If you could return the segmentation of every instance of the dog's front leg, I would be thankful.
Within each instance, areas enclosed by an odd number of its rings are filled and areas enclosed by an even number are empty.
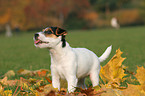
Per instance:
[[[58,88],[59,91],[60,89],[60,78],[58,74],[55,70],[51,70],[52,80],[52,84],[54,88]]]
[[[60,89],[60,82],[59,77],[55,76],[52,76],[52,84],[54,88],[58,88],[59,91]]]
[[[75,91],[75,87],[77,87],[78,78],[77,80],[76,76],[70,76],[67,78],[68,86],[68,92],[70,93]]]

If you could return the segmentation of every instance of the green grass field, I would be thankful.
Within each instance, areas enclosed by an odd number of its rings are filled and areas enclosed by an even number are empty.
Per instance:
[[[128,70],[135,72],[136,72],[136,66],[144,66],[145,68],[145,27],[125,27],[127,28],[122,28],[117,30],[115,29],[106,29],[86,30],[78,30],[68,31],[68,35],[66,38],[69,43],[72,47],[85,47],[93,51],[99,56],[103,53],[108,46],[112,45],[113,49],[109,58],[104,62],[100,65],[105,65],[111,58],[115,53],[116,49],[120,48],[124,53],[123,52],[123,57],[124,57],[128,58],[122,63],[126,66],[128,66]],[[0,49],[0,76],[10,70],[14,70],[15,72],[22,68],[25,69],[32,70],[43,69],[49,69],[50,61],[49,51],[47,49],[43,49],[35,48],[33,41],[33,35],[35,32],[24,32],[18,36],[14,36],[10,38],[6,38],[4,35],[0,35],[0,42],[1,40]]]

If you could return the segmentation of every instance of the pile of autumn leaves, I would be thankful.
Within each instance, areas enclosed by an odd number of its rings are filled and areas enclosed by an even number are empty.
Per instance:
[[[75,92],[73,93],[67,93],[67,89],[66,88],[62,88],[60,92],[56,89],[52,87],[51,80],[51,76],[49,70],[41,69],[42,70],[31,71],[22,69],[17,72],[17,74],[23,75],[28,77],[28,79],[25,79],[22,77],[21,76],[19,80],[8,80],[8,77],[16,74],[11,70],[4,75],[3,79],[0,80],[0,95],[5,96],[16,96],[20,95],[37,96],[63,96],[72,95],[77,96],[75,95],[82,96],[145,96],[145,68],[143,67],[137,67],[137,69],[136,74],[132,72],[127,71],[127,68],[121,64],[126,59],[121,57],[122,52],[121,52],[120,49],[116,50],[116,53],[112,58],[106,65],[101,68],[100,75],[100,85],[93,88],[91,87],[87,88],[89,89],[84,89],[77,87]],[[8,86],[12,87],[13,85],[13,92],[12,89],[8,89]]]

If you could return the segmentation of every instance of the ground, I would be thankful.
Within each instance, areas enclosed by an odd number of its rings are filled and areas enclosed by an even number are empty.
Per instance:
[[[144,66],[145,68],[145,47],[144,43],[145,31],[145,27],[143,26],[141,27],[127,27],[119,29],[107,29],[85,30],[77,30],[73,31],[69,30],[66,39],[72,47],[84,47],[89,49],[93,51],[99,56],[103,53],[108,46],[112,45],[113,47],[110,57],[104,62],[100,64],[103,66],[110,60],[115,53],[118,48],[120,48],[123,53],[122,57],[128,58],[124,61],[122,65],[128,66],[127,71],[130,73],[137,78],[139,82],[144,79],[140,78],[144,74],[138,73],[140,72],[145,72]],[[46,81],[46,78],[44,78],[46,73],[45,71],[41,71],[38,69],[50,69],[50,59],[49,52],[47,49],[43,49],[35,48],[33,40],[33,36],[35,32],[24,32],[18,35],[14,35],[13,37],[7,38],[2,34],[0,35],[0,39],[1,43],[0,48],[0,87],[5,89],[3,90],[5,90],[2,94],[8,90],[12,90],[12,94],[15,94],[14,90],[15,92],[20,85],[23,89],[22,85],[17,84],[11,87],[7,86],[4,85],[5,82],[9,82],[10,79],[15,80],[13,81],[20,82],[24,77],[28,81],[30,85],[31,82],[29,82],[33,80],[37,81],[34,83],[37,83],[42,80]],[[4,74],[8,71],[12,73],[13,72],[8,70],[14,70],[15,74],[19,69],[19,72],[24,72],[24,69],[31,70],[33,76],[24,76],[16,74],[16,75],[8,78],[9,80],[7,81],[6,76],[4,79]],[[128,82],[134,82],[134,79],[130,79],[130,77],[126,77],[129,78],[123,83]],[[86,82],[87,86],[91,86],[91,81],[87,78]],[[141,85],[137,85],[138,87],[142,89],[144,85],[142,83]],[[102,81],[100,81],[101,91],[103,88]],[[45,84],[51,83],[51,76],[49,80],[48,78],[48,83],[46,82]],[[28,88],[35,87],[32,89],[37,89],[36,86],[32,86],[33,84]],[[119,72],[117,76],[124,76]],[[18,89],[19,91],[16,93],[23,91],[22,89]],[[115,87],[118,88],[126,88],[127,86],[125,87]],[[33,70],[38,70],[37,72],[35,71],[35,75]],[[113,71],[117,73],[117,69]],[[130,90],[129,86],[126,90]],[[110,89],[106,89],[108,93]],[[107,83],[110,84],[117,84],[115,83]],[[140,69],[139,71],[135,70],[138,69],[136,68]],[[44,77],[43,78],[40,76],[44,75]],[[128,85],[131,86],[135,86],[133,85]],[[122,68],[122,72],[124,72]],[[14,83],[10,83],[8,84],[12,84]],[[126,84],[122,84],[120,85],[124,85]],[[139,90],[139,92],[143,92],[141,91]],[[50,72],[46,72],[49,73],[50,75]],[[107,88],[106,85],[105,88]]]
[[[145,46],[144,42],[145,34],[145,28],[144,26],[142,27],[128,27],[117,29],[106,29],[86,30],[69,30],[66,39],[72,47],[85,47],[93,51],[99,56],[103,53],[108,46],[112,45],[113,49],[111,54],[109,58],[104,62],[100,65],[105,65],[109,60],[115,53],[115,50],[119,48],[124,52],[123,57],[124,57],[128,58],[122,63],[130,68],[128,69],[135,72],[137,64],[139,66],[145,66]],[[5,73],[9,70],[14,70],[16,71],[22,68],[25,69],[31,70],[44,69],[49,69],[50,62],[50,58],[49,53],[47,49],[43,49],[35,48],[33,41],[33,36],[35,32],[23,32],[23,33],[13,37],[9,38],[4,37],[4,35],[0,35],[0,39],[1,43],[0,48],[0,75],[4,74]]]

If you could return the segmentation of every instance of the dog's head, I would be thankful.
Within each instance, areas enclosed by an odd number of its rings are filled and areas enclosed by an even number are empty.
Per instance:
[[[44,31],[36,33],[34,36],[34,44],[36,47],[43,48],[52,48],[59,44],[61,41],[62,43],[62,47],[65,47],[66,46],[65,35],[67,34],[66,30],[56,27],[48,27],[46,28],[42,30]]]

